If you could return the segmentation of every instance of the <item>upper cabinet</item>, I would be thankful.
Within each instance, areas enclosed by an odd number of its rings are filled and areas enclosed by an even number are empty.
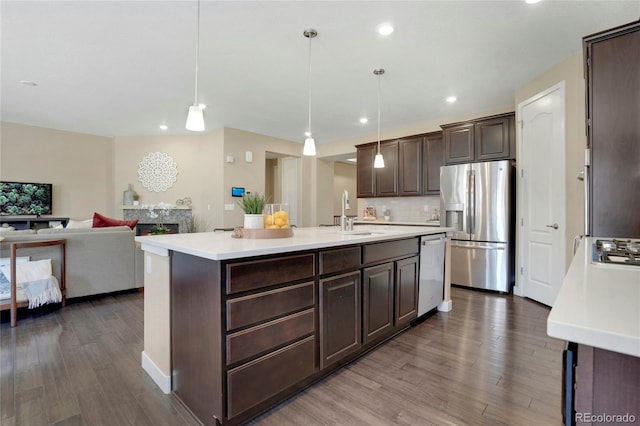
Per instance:
[[[445,152],[442,131],[430,133],[424,136],[423,174],[423,195],[439,195],[440,191],[440,167],[445,165]]]
[[[379,145],[385,164],[385,168],[375,169],[373,165],[377,151],[377,142],[357,146],[357,198],[433,195],[440,195],[440,167],[444,165],[515,158],[515,113],[508,113],[465,122],[443,125],[441,131],[384,141]]]
[[[515,113],[509,113],[461,123],[450,124],[441,126],[443,129],[445,149],[445,164],[454,164],[515,158]]]
[[[412,136],[395,140],[381,142],[380,151],[384,158],[385,168],[373,169],[374,158],[377,151],[377,143],[371,143],[357,146],[357,197],[362,198],[404,196],[439,195],[439,178],[440,168],[444,163],[444,148],[442,132],[434,132],[429,134]]]
[[[375,169],[376,181],[376,195],[381,197],[398,195],[398,141],[390,141],[380,145],[380,151],[383,156],[385,168]]]
[[[357,147],[357,197],[361,198],[376,197],[376,180],[373,166],[377,148],[376,145],[370,144]]]
[[[398,140],[399,166],[398,174],[399,178],[399,188],[398,195],[405,196],[415,196],[422,195],[423,153],[423,137],[415,137]]]

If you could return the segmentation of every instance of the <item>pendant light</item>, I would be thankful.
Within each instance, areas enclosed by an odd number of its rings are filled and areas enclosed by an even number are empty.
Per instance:
[[[309,39],[308,71],[308,129],[306,133],[305,132],[306,137],[304,143],[303,151],[303,155],[308,156],[315,156],[316,152],[315,141],[312,135],[311,128],[311,39],[316,37],[318,33],[313,29],[308,29],[303,32],[304,36]]]
[[[185,128],[192,131],[204,131],[205,129],[203,113],[205,106],[198,103],[198,76],[199,54],[199,42],[200,34],[199,30],[200,22],[200,1],[198,0],[197,6],[197,28],[196,51],[195,81],[194,104],[189,107]]]
[[[374,160],[374,168],[384,168],[385,166],[383,157],[380,151],[380,118],[381,114],[380,93],[380,76],[386,72],[383,68],[373,70],[374,75],[378,75],[378,108],[377,131],[378,138],[377,153]]]

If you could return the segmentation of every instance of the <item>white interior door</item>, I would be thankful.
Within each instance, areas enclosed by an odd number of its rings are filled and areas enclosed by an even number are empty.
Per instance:
[[[518,106],[521,123],[520,141],[521,151],[518,174],[519,182],[518,197],[520,201],[519,236],[518,241],[520,270],[518,276],[521,295],[528,297],[549,306],[553,305],[565,274],[566,187],[565,180],[565,92],[564,81],[523,102]]]
[[[298,158],[292,157],[287,157],[282,159],[282,203],[289,203],[289,221],[291,225],[298,225]]]

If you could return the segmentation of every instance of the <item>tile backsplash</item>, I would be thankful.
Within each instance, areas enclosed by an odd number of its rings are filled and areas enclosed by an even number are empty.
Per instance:
[[[431,220],[435,215],[439,215],[440,205],[440,196],[423,196],[421,197],[395,197],[373,198],[358,198],[358,209],[357,213],[359,217],[363,217],[364,208],[369,206],[375,207],[378,218],[382,218],[385,209],[390,209],[390,221],[421,222]],[[348,212],[352,215],[356,212]]]

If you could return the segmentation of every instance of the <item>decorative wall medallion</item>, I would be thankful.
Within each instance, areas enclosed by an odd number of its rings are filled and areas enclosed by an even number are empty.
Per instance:
[[[171,157],[164,153],[154,152],[145,156],[139,164],[138,175],[139,180],[145,188],[151,191],[158,192],[165,191],[172,186],[177,179],[177,166]]]

